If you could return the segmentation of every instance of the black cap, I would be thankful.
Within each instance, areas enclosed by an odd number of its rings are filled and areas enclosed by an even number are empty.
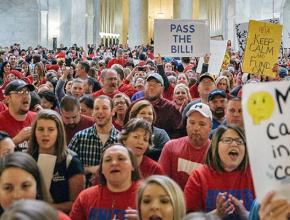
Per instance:
[[[24,88],[26,87],[30,90],[28,91],[34,91],[35,89],[35,87],[31,84],[27,84],[25,81],[17,79],[18,80],[14,80],[8,83],[5,88],[5,95],[7,96],[12,91],[19,91]]]
[[[209,93],[208,97],[208,101],[209,101],[213,100],[215,96],[219,95],[225,98],[227,97],[226,92],[224,90],[216,89],[214,90],[213,90]]]

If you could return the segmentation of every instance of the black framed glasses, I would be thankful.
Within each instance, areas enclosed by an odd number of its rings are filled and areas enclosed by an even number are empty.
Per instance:
[[[245,143],[243,139],[241,138],[223,137],[225,138],[221,138],[220,141],[225,144],[229,144],[228,145],[233,143],[234,140],[237,145],[244,145]]]

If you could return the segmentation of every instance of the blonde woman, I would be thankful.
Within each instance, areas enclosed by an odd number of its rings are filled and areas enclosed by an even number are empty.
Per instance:
[[[185,204],[182,191],[178,184],[168,177],[167,176],[153,175],[144,181],[139,188],[137,196],[138,215],[140,220],[160,219],[173,220],[181,220],[185,215]]]

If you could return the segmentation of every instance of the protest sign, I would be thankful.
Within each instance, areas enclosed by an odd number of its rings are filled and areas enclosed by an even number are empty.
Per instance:
[[[211,53],[209,61],[209,65],[208,72],[213,74],[217,76],[219,75],[224,59],[225,54],[227,46],[227,41],[217,41],[211,40],[210,43],[210,47]]]
[[[50,187],[53,176],[54,169],[57,157],[55,155],[43,154],[39,154],[37,164],[43,177],[44,186],[49,200],[52,200],[50,193]]]
[[[243,90],[242,104],[247,146],[253,177],[256,195],[259,202],[265,196],[267,192],[274,190],[278,192],[278,197],[287,198],[290,202],[290,122],[290,81],[283,81],[281,82],[259,83],[253,83],[244,85]]]
[[[182,20],[160,19],[156,19],[154,22],[154,53],[162,56],[173,57],[200,57],[210,52],[210,44],[209,25],[206,20]]]
[[[251,20],[249,23],[249,32],[248,34],[246,48],[243,61],[243,66],[242,68],[244,72],[252,73],[258,75],[263,75],[268,76],[275,77],[276,73],[274,73],[272,69],[278,60],[279,51],[281,42],[282,25],[269,23],[267,22],[263,22]]]
[[[236,35],[238,43],[238,47],[239,53],[241,56],[242,57],[244,53],[246,45],[246,42],[248,34],[248,28],[249,22],[244,22],[246,23],[240,23],[235,25]],[[277,18],[272,18],[274,19],[269,19],[263,20],[261,21],[277,24],[279,23],[279,19]]]
[[[216,76],[218,76],[220,72],[222,64],[223,64],[224,57],[226,50],[227,45],[227,41],[215,40],[210,40],[210,57],[209,61],[208,72],[215,75]],[[197,71],[198,72],[200,73],[202,68],[202,65],[204,61],[203,57],[201,57],[198,64]]]

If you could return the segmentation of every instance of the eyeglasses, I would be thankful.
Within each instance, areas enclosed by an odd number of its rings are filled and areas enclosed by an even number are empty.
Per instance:
[[[238,138],[224,137],[225,138],[221,138],[220,141],[225,144],[232,144],[233,141],[235,141],[237,145],[244,145],[245,143],[242,138]]]
[[[118,101],[120,102],[115,102],[114,104],[115,106],[120,105],[125,105],[127,103],[124,101]]]
[[[23,95],[21,96],[25,95],[29,95],[30,93],[30,91],[28,90],[19,90],[21,91],[11,92],[8,94],[12,95],[10,94]]]

